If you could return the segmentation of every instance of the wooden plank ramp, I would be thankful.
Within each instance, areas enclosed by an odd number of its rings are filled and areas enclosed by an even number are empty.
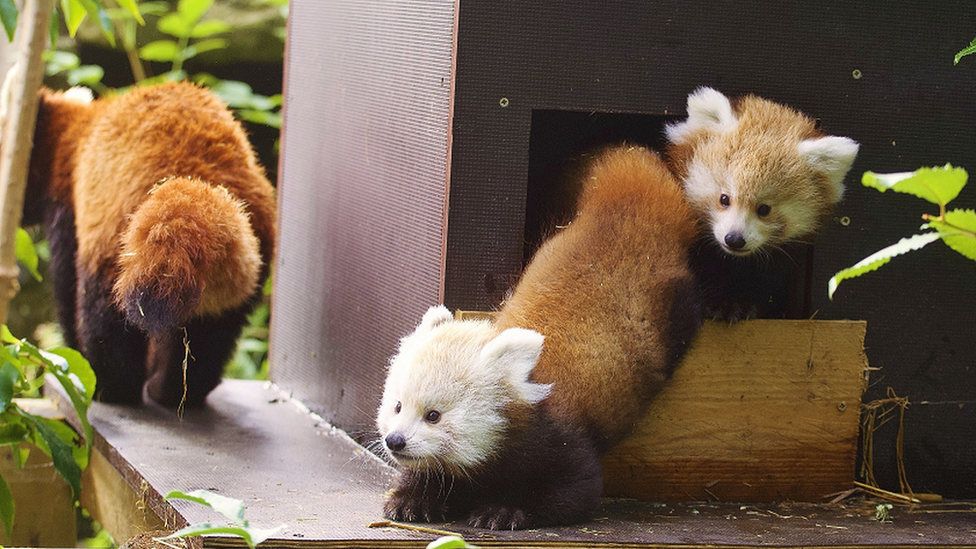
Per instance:
[[[208,489],[246,502],[246,517],[254,527],[268,528],[283,524],[288,527],[260,547],[330,548],[335,547],[423,547],[438,535],[391,528],[369,528],[370,523],[380,520],[382,503],[395,472],[348,437],[265,382],[226,380],[213,392],[204,410],[187,410],[181,419],[174,411],[152,406],[135,408],[95,403],[89,416],[97,432],[92,465],[86,473],[83,504],[120,542],[141,531],[208,521],[223,524],[223,518],[203,506],[181,501],[165,502],[164,495],[172,490]],[[606,498],[592,521],[571,527],[514,532],[494,532],[470,528],[458,523],[428,525],[461,534],[470,542],[483,546],[635,547],[890,547],[899,546],[953,547],[976,546],[976,513],[955,507],[948,512],[925,512],[897,506],[891,511],[891,523],[878,522],[874,515],[874,502],[863,500],[834,504],[769,503],[756,505],[711,503],[665,504]],[[203,547],[245,547],[238,537],[207,537]]]

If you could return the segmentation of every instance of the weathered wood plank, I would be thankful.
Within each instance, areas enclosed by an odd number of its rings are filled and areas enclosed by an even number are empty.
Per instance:
[[[826,494],[849,488],[854,477],[861,397],[866,385],[867,362],[863,350],[866,323],[850,321],[776,321],[760,320],[728,325],[707,323],[669,385],[654,402],[636,432],[603,459],[607,495],[632,497],[650,501],[685,501],[708,500],[733,501],[821,501]]]

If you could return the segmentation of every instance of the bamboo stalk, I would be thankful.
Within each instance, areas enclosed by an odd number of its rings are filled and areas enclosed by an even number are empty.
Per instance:
[[[5,107],[0,136],[0,323],[6,323],[10,301],[19,289],[18,281],[19,269],[16,262],[16,232],[21,222],[28,171],[38,104],[37,91],[42,81],[44,67],[41,57],[47,43],[50,19],[54,8],[54,0],[26,0],[19,15],[16,33],[17,61],[8,74],[2,90],[6,97],[0,98]]]

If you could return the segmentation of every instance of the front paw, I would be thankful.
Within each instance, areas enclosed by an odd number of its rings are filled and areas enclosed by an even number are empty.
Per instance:
[[[384,515],[387,519],[404,522],[441,522],[445,520],[446,508],[426,498],[412,497],[406,494],[394,492],[384,504]]]
[[[496,530],[517,530],[526,528],[528,525],[528,517],[523,510],[516,508],[492,505],[488,505],[477,510],[472,513],[469,519],[469,524],[475,527]]]
[[[745,299],[730,299],[728,300],[704,304],[702,307],[702,311],[704,318],[708,318],[733,324],[739,321],[753,319],[763,317],[764,313],[763,309],[753,302]]]

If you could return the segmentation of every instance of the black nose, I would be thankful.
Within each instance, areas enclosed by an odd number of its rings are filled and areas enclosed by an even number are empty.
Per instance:
[[[392,451],[399,451],[403,450],[406,446],[406,441],[402,435],[398,433],[392,433],[386,436],[385,441],[386,446]]]
[[[727,233],[724,238],[725,243],[730,249],[735,250],[739,250],[745,247],[746,242],[743,236],[739,233]]]

